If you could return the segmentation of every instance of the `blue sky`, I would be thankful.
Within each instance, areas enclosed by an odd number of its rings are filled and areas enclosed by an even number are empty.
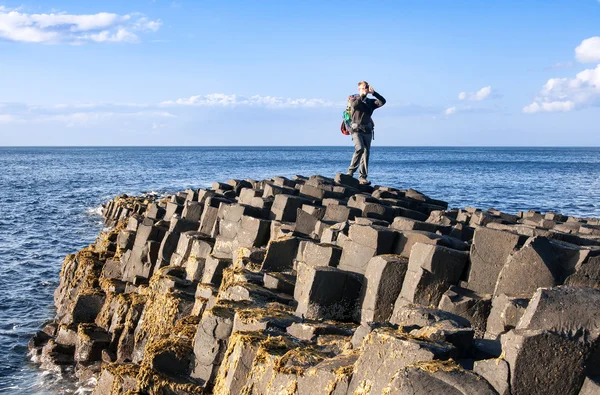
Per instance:
[[[600,146],[600,0],[558,1],[310,1],[168,1],[86,2],[62,1],[26,2],[0,2],[0,145],[350,145],[349,139],[338,131],[347,95],[355,92],[357,81],[368,80],[389,102],[375,113],[376,145]]]

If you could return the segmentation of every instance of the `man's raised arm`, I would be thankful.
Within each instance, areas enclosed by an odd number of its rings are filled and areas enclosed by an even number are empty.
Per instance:
[[[382,106],[386,103],[386,99],[378,93],[374,91],[373,90],[372,95],[377,99],[374,103],[377,108],[381,107]]]

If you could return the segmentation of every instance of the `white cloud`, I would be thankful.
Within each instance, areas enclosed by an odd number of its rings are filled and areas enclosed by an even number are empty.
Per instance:
[[[140,14],[131,14],[121,15],[103,12],[95,14],[82,14],[78,15],[63,13],[35,14],[24,13],[17,9],[9,9],[5,7],[0,7],[0,39],[19,42],[38,43],[44,43],[48,44],[59,43],[82,44],[88,42],[121,42],[132,43],[140,41],[136,32],[144,32],[157,31],[161,25],[161,20],[152,21]]]
[[[487,98],[491,95],[492,91],[492,87],[491,86],[487,86],[482,88],[476,92],[460,92],[458,96],[459,101],[460,100],[481,101]]]
[[[49,106],[30,105],[15,103],[0,103],[0,107],[4,108],[4,114],[0,114],[0,123],[61,123],[69,127],[73,126],[86,125],[111,119],[124,119],[153,120],[175,118],[176,115],[158,108],[140,110],[135,107],[146,107],[146,105],[134,106],[127,104],[121,105],[99,104],[84,104],[66,105],[62,104]]]
[[[600,62],[600,36],[596,36],[583,40],[579,46],[575,50],[576,58],[579,62],[586,63],[595,63]]]
[[[550,112],[566,112],[570,111],[575,107],[575,103],[567,100],[568,101],[538,102],[534,102],[529,105],[524,107],[523,110],[524,113]]]
[[[345,103],[338,103],[316,98],[289,98],[270,96],[264,96],[256,95],[249,97],[216,93],[217,94],[198,95],[187,98],[181,98],[174,100],[165,101],[159,104],[166,106],[180,105],[195,106],[221,106],[225,107],[244,106],[259,106],[271,108],[287,108],[310,107],[318,108],[319,107],[343,107]]]
[[[447,108],[444,112],[445,115],[452,115],[456,113],[457,108],[455,107],[451,107]]]
[[[555,78],[549,79],[532,103],[523,108],[523,112],[528,113],[567,111],[596,104],[600,99],[600,64],[594,69],[587,69],[576,74],[575,78]]]
[[[10,123],[15,121],[14,117],[12,115],[8,114],[0,114],[0,123]]]
[[[554,69],[565,69],[573,67],[575,64],[574,62],[570,61],[566,62],[559,62],[555,63],[549,67],[544,68],[547,70]]]
[[[207,94],[158,103],[87,103],[40,105],[17,103],[0,103],[0,123],[61,123],[67,126],[83,126],[108,120],[115,120],[136,119],[136,122],[148,122],[149,127],[155,129],[166,127],[165,121],[184,115],[188,112],[189,107],[213,107],[217,106],[233,109],[252,106],[265,109],[303,109],[329,107],[335,107],[341,110],[345,107],[345,103],[335,103],[322,99],[285,98],[281,97],[256,95],[247,98],[239,95]]]

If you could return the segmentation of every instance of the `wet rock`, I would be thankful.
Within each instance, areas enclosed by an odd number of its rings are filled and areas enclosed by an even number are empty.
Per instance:
[[[102,363],[98,362],[86,363],[78,362],[75,367],[75,375],[80,382],[88,382],[91,380],[95,380],[101,372],[102,368]]]
[[[101,356],[102,350],[108,347],[111,340],[109,334],[101,328],[99,328],[92,324],[80,324],[78,330],[74,358],[78,362],[92,362],[101,360]]]
[[[65,324],[58,326],[55,340],[58,344],[67,345],[75,345],[77,341],[78,324],[64,325]]]
[[[74,361],[73,357],[75,349],[75,346],[67,345],[63,345],[56,343],[52,340],[49,340],[45,346],[43,346],[40,359],[42,369],[58,371],[61,371],[72,365]]]
[[[79,294],[75,301],[71,311],[66,316],[62,318],[61,322],[66,323],[87,323],[94,322],[104,303],[105,299],[105,295],[102,293],[94,293],[90,294]]]
[[[48,342],[48,341],[53,337],[42,331],[39,331],[29,340],[28,345],[28,350],[33,351],[37,349],[38,350]]]

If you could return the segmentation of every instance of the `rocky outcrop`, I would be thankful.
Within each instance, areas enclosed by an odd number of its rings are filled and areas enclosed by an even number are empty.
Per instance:
[[[30,349],[43,368],[64,371],[73,367],[79,379],[97,378],[94,394],[348,394],[573,394],[594,392],[600,375],[600,221],[524,211],[512,216],[493,209],[448,209],[448,204],[411,189],[361,185],[354,179],[340,173],[333,179],[321,176],[215,182],[210,189],[187,190],[160,200],[156,196],[116,197],[102,211],[109,230],[101,234],[93,245],[65,258],[55,296],[56,318],[31,338]]]

